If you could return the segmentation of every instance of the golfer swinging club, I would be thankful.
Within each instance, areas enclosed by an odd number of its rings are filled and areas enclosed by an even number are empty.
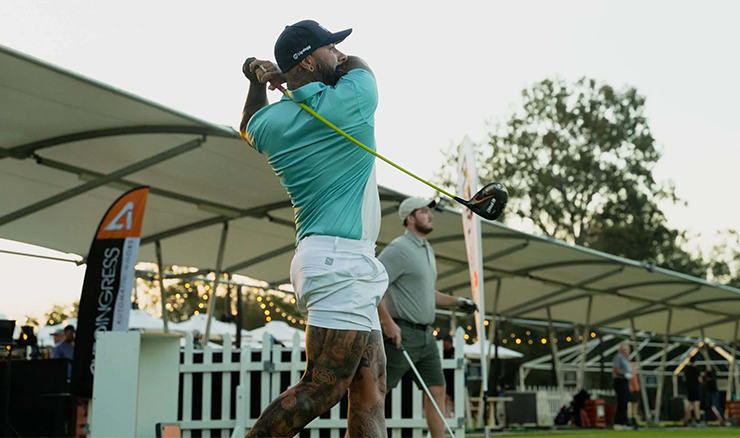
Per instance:
[[[276,42],[274,52],[277,66],[269,61],[248,59],[242,70],[250,83],[240,128],[243,138],[266,158],[286,188],[294,206],[297,247],[290,270],[298,308],[308,319],[306,343],[307,367],[301,381],[271,402],[248,432],[247,437],[292,437],[311,421],[334,406],[349,390],[348,435],[354,437],[378,437],[387,435],[384,415],[385,375],[386,362],[377,307],[388,285],[388,277],[384,267],[374,256],[381,218],[379,197],[374,168],[375,158],[334,132],[296,104],[302,102],[375,151],[374,116],[378,101],[375,78],[367,64],[359,58],[343,54],[335,47],[351,33],[351,28],[334,34],[310,19],[286,27]],[[271,90],[285,82],[295,102],[286,97],[268,106],[266,86],[269,82]]]

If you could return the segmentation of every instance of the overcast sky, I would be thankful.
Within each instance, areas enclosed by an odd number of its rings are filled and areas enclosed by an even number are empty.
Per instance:
[[[560,77],[571,82],[585,75],[619,88],[631,85],[647,98],[647,118],[664,155],[654,172],[658,180],[675,182],[678,195],[690,205],[665,208],[672,226],[692,232],[695,245],[709,245],[716,230],[738,227],[738,197],[740,153],[740,86],[739,1],[627,1],[458,2],[431,7],[432,2],[390,1],[363,2],[285,1],[278,3],[238,1],[129,1],[125,2],[0,0],[0,44],[214,123],[237,127],[248,84],[239,71],[246,57],[271,58],[274,42],[284,26],[309,17],[335,31],[352,27],[354,32],[340,47],[345,53],[359,55],[371,65],[379,83],[380,103],[375,122],[378,150],[392,160],[428,179],[442,164],[440,150],[458,144],[466,134],[476,143],[486,139],[487,121],[505,116],[520,100],[520,90],[545,78]],[[0,313],[42,315],[55,302],[66,304],[78,298],[83,269],[30,260],[0,254],[0,272],[5,290],[0,293]],[[431,190],[386,165],[378,163],[378,183],[409,194],[432,196]],[[6,282],[8,278],[39,270],[56,281],[51,295],[48,286]],[[19,247],[0,241],[0,249]]]

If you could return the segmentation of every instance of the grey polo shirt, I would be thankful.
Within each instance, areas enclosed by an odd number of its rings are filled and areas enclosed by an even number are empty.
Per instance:
[[[389,278],[389,288],[385,295],[388,311],[393,318],[398,318],[418,324],[432,324],[435,319],[435,290],[437,275],[436,262],[433,249],[426,239],[422,240],[407,230],[404,235],[398,237],[382,250],[378,258],[385,265]]]
[[[613,378],[623,378],[624,380],[626,374],[631,374],[631,368],[630,364],[629,359],[620,352],[616,352],[618,353],[614,355],[612,366],[622,371],[625,375],[619,375],[613,372]]]

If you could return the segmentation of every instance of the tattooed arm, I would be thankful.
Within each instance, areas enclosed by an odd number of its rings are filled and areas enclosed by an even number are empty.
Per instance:
[[[254,58],[248,58],[244,64],[242,70],[244,74],[250,81],[250,85],[246,100],[240,125],[240,133],[246,140],[247,126],[249,121],[254,114],[262,108],[268,105],[267,92],[266,94],[267,83],[270,83],[270,89],[274,89],[274,84],[282,84],[285,80],[284,76],[277,66],[270,61],[258,60]]]

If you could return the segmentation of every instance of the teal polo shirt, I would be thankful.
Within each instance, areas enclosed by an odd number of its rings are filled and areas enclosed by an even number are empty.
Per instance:
[[[345,138],[293,102],[284,95],[280,101],[262,108],[250,119],[247,129],[247,142],[265,156],[290,196],[294,209],[297,242],[310,235],[326,235],[358,240],[376,241],[380,225],[380,205],[375,173],[375,160],[373,156]],[[355,68],[341,78],[334,87],[317,82],[307,84],[293,91],[294,100],[305,104],[357,140],[375,151],[374,116],[379,101],[375,79],[369,71]]]

